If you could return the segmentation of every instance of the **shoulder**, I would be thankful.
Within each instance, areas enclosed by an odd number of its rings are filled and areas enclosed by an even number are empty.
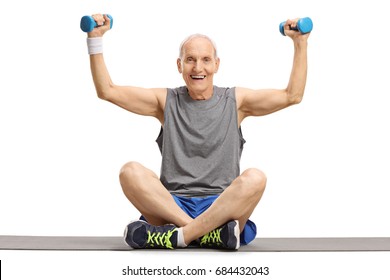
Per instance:
[[[236,99],[238,103],[242,103],[242,100],[246,98],[244,97],[247,96],[247,95],[252,93],[253,91],[253,90],[246,88],[240,87],[236,87],[235,89],[235,93]]]
[[[235,95],[236,88],[234,87],[224,87],[214,86],[214,91],[217,95],[221,96],[225,96],[226,98],[230,98],[234,100],[235,100]]]
[[[174,100],[178,98],[180,98],[180,96],[182,96],[187,92],[187,88],[184,86],[180,86],[182,87],[168,88],[166,89],[165,98],[166,102],[168,102],[170,100]]]
[[[167,88],[153,88],[155,89],[151,89],[156,97],[159,103],[160,104],[165,103],[166,97],[167,99],[167,93],[168,95],[169,89]]]
[[[187,90],[186,86],[182,86],[180,87],[172,88],[168,88],[167,90],[167,94],[170,95],[179,95],[183,94],[187,92]]]

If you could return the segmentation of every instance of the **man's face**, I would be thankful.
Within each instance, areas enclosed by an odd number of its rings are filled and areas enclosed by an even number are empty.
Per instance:
[[[219,59],[215,57],[215,51],[213,45],[208,39],[200,37],[195,37],[186,42],[183,47],[182,57],[177,60],[178,70],[182,75],[185,82],[190,93],[194,95],[201,95],[204,93],[212,93],[213,87],[213,75],[217,72],[219,65]]]

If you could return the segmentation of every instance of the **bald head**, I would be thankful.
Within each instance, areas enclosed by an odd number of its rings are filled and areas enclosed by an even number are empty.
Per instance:
[[[180,46],[179,53],[179,58],[181,58],[183,57],[184,49],[186,44],[193,39],[200,38],[202,38],[207,40],[210,42],[214,49],[214,53],[215,59],[218,58],[217,50],[215,42],[212,39],[205,35],[201,34],[194,34],[189,36],[184,40],[183,41]]]

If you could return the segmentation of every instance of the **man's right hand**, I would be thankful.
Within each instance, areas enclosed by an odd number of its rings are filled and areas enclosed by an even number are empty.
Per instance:
[[[88,34],[88,38],[101,37],[109,30],[110,30],[110,19],[107,15],[97,14],[91,15],[97,24],[99,26],[95,28],[90,32]]]

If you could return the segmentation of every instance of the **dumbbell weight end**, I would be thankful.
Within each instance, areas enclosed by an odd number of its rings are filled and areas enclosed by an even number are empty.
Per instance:
[[[298,20],[297,24],[297,28],[292,28],[292,30],[294,30],[298,31],[303,34],[305,34],[311,32],[313,27],[313,23],[311,19],[309,17],[305,17]],[[284,30],[284,26],[286,22],[285,20],[284,22],[280,23],[279,28],[280,33],[284,36],[285,36]]]
[[[80,27],[83,32],[91,32],[96,26],[97,28],[97,24],[94,20],[92,16],[89,16],[87,15],[82,17],[80,23]],[[112,28],[113,24],[113,20],[112,16],[107,14],[107,16],[110,20],[110,29]]]

